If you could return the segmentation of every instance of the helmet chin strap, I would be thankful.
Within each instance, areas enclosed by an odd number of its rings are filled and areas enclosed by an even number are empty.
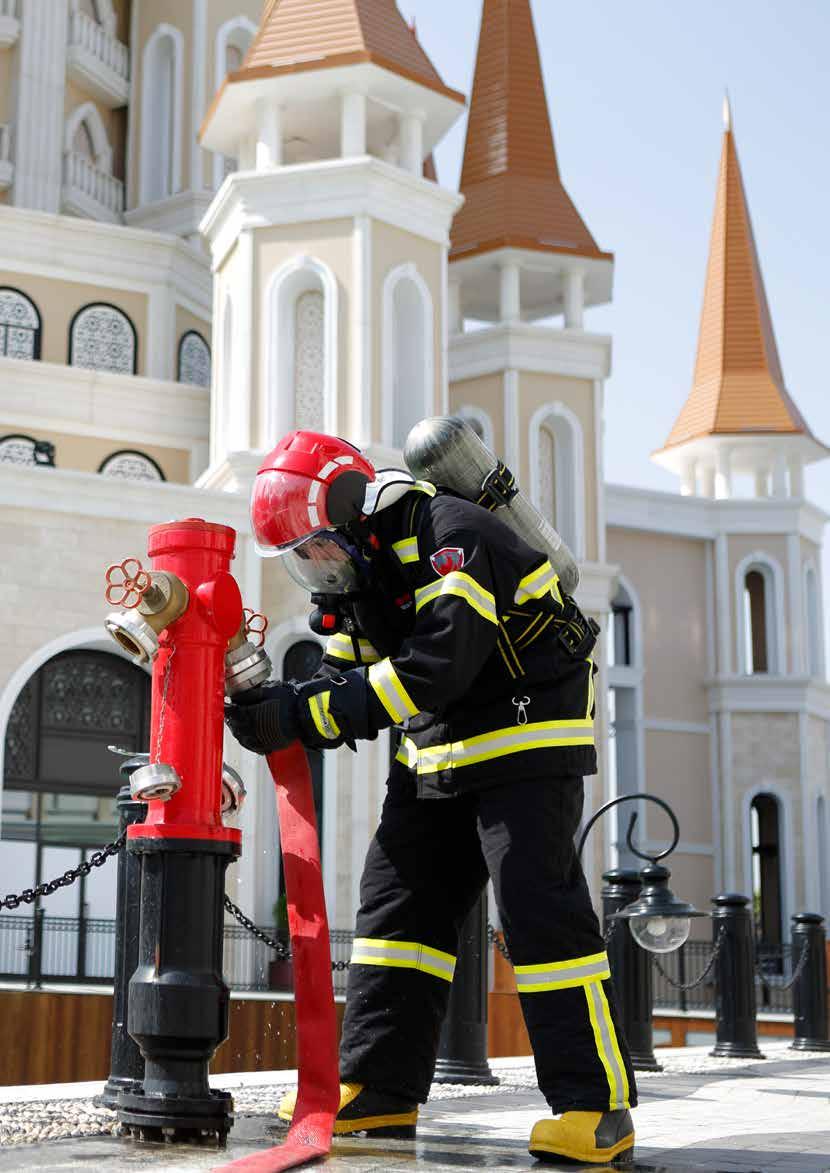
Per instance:
[[[415,478],[408,472],[396,469],[378,470],[375,481],[368,482],[362,510],[363,515],[367,517],[374,516],[398,502],[409,491],[416,482]]]

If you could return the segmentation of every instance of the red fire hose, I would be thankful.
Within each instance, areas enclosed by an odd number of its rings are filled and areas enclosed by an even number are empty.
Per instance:
[[[299,1080],[297,1103],[285,1143],[221,1167],[221,1171],[244,1170],[248,1173],[272,1173],[300,1166],[330,1152],[335,1117],[339,1103],[339,1078],[336,1017],[331,972],[331,952],[310,773],[304,748],[297,741],[284,750],[271,753],[267,759],[275,784],[295,981],[295,1007]]]

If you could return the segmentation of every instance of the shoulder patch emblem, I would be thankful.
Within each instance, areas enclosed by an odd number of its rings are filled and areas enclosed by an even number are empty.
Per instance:
[[[461,570],[465,564],[465,556],[463,548],[453,547],[445,547],[430,556],[431,565],[438,575],[443,577],[453,572]]]

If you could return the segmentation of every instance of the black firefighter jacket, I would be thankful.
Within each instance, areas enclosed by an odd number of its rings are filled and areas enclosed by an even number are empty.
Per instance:
[[[361,631],[330,636],[322,668],[332,676],[332,687],[310,699],[311,714],[321,735],[335,744],[342,741],[340,724],[350,727],[356,736],[374,736],[389,725],[403,729],[393,771],[404,770],[417,780],[418,797],[444,797],[503,782],[506,776],[546,779],[595,773],[593,632],[570,598],[560,593],[558,578],[548,561],[484,507],[421,483],[398,503],[377,515],[371,524],[379,557],[391,556],[404,583],[397,604],[414,612],[409,634],[386,656]]]

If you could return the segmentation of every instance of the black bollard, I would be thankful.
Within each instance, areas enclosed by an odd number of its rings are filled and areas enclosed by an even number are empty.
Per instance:
[[[500,1083],[490,1069],[487,1058],[488,986],[488,960],[486,943],[487,913],[486,893],[482,893],[460,930],[457,963],[451,989],[448,1010],[442,1031],[434,1079],[440,1082],[459,1084],[494,1085]]]
[[[140,858],[122,848],[118,856],[115,937],[114,991],[110,1075],[96,1104],[115,1110],[119,1091],[134,1092],[140,1088],[144,1075],[145,1064],[138,1047],[127,1031],[128,991],[130,979],[137,966],[140,910],[140,885],[141,867]],[[117,806],[120,816],[119,829],[122,834],[129,825],[144,821],[147,805],[132,799],[128,784],[118,791]],[[133,772],[149,760],[149,755],[139,754],[124,761],[118,770],[123,778],[129,779]]]
[[[606,945],[613,985],[620,1011],[624,1031],[635,1070],[662,1071],[662,1067],[656,1060],[653,1049],[653,986],[651,956],[637,944],[630,931],[627,921],[611,921],[610,916],[635,901],[642,888],[640,873],[635,870],[613,869],[603,874],[605,885],[602,890],[603,928],[607,933],[611,925],[615,926]]]
[[[754,929],[746,897],[739,894],[721,894],[713,899],[713,944],[720,949],[715,964],[717,1033],[716,1044],[710,1055],[716,1057],[744,1057],[760,1059],[764,1057],[757,1045]]]
[[[828,1036],[828,1007],[827,968],[824,920],[819,914],[801,913],[792,916],[791,940],[792,944],[792,966],[797,968],[803,955],[803,950],[809,950],[802,970],[793,985],[794,1037],[791,1049],[809,1051],[830,1051],[830,1040]]]

